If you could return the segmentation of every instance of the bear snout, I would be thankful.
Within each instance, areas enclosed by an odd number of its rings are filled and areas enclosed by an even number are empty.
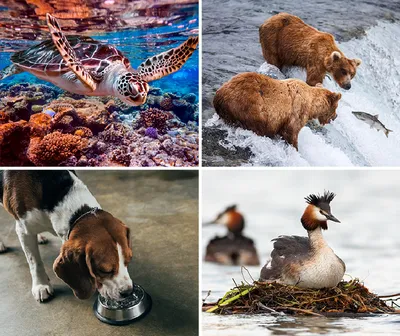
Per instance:
[[[351,87],[351,83],[347,83],[343,85],[342,88],[346,90],[349,90]]]

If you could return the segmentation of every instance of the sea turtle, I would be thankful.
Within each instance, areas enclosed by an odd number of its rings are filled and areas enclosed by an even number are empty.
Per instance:
[[[65,90],[74,93],[93,96],[103,96],[110,95],[118,97],[127,104],[137,106],[145,103],[149,89],[148,82],[161,78],[180,69],[196,48],[198,43],[198,37],[191,37],[179,46],[149,58],[140,65],[136,71],[132,68],[128,59],[118,50],[113,46],[102,43],[86,36],[65,36],[61,30],[59,23],[53,16],[47,13],[46,17],[52,40],[47,40],[26,50],[17,52],[11,56],[12,64],[0,72],[0,79],[25,71],[29,72],[41,79],[48,81]]]

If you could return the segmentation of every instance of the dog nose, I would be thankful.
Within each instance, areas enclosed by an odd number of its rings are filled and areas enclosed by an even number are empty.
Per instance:
[[[346,84],[342,87],[346,90],[349,90],[351,87],[351,83],[347,83],[349,84]]]
[[[131,285],[129,288],[128,286],[128,288],[121,291],[120,292],[120,296],[124,298],[125,298],[132,294],[133,288]]]

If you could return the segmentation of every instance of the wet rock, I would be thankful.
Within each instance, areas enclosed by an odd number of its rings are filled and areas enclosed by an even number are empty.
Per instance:
[[[233,149],[229,149],[225,148],[219,144],[220,141],[224,141],[227,136],[227,132],[219,129],[215,127],[204,127],[202,131],[203,141],[202,146],[202,150],[203,166],[226,166],[228,167],[239,166],[243,164],[248,163],[252,155],[251,149],[247,148],[241,148],[233,145]]]

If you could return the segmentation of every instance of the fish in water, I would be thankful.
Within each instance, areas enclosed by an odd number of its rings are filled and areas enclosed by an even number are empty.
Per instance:
[[[368,113],[364,112],[352,111],[352,114],[357,118],[362,121],[363,121],[371,127],[369,128],[374,128],[378,131],[382,130],[385,134],[387,138],[389,134],[389,132],[393,132],[394,131],[388,129],[378,120],[379,116],[380,115],[372,115]]]

